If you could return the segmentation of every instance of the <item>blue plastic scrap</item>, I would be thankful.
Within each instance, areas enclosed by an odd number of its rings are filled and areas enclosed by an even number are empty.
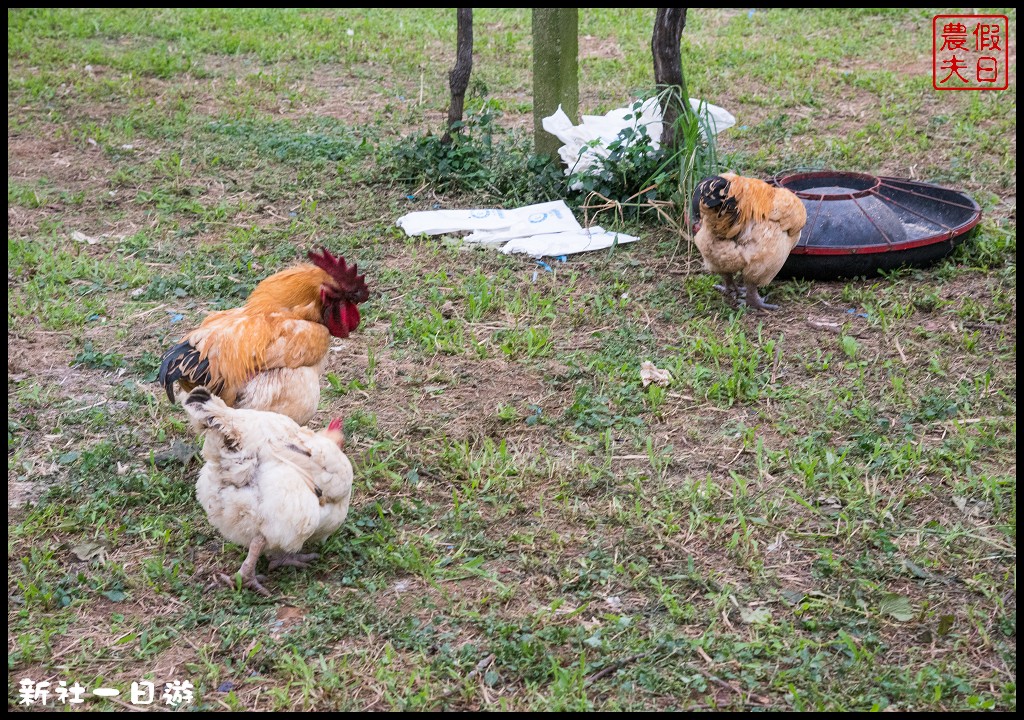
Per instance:
[[[531,411],[531,414],[527,417],[525,421],[527,425],[536,425],[543,414],[541,406],[531,404],[526,407]]]

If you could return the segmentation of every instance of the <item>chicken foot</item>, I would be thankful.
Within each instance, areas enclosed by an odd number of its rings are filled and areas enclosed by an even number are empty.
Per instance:
[[[318,553],[310,553],[306,554],[296,553],[284,553],[270,558],[270,563],[268,568],[268,572],[273,570],[278,567],[287,566],[301,568],[309,568],[311,562],[316,560],[320,557]]]
[[[270,597],[271,593],[260,583],[266,580],[266,576],[257,575],[255,571],[259,559],[266,545],[266,539],[260,533],[250,542],[248,554],[236,576],[241,576],[242,585],[266,597]],[[236,587],[235,579],[219,572],[216,579],[232,588]]]
[[[759,294],[756,284],[750,283],[738,285],[731,274],[722,274],[723,283],[714,286],[733,307],[737,307],[740,302],[759,310],[769,311],[779,309],[778,305],[766,303]]]
[[[745,303],[750,307],[760,310],[770,311],[779,309],[778,305],[766,303],[759,294],[757,286],[747,282],[745,289]]]
[[[722,274],[723,284],[719,285],[714,285],[714,288],[720,292],[730,304],[735,307],[738,299],[741,293],[741,289],[737,285],[732,274]]]

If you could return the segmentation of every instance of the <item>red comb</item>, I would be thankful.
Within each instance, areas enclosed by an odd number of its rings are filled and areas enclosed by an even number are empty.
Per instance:
[[[366,301],[369,297],[369,291],[364,279],[366,275],[359,275],[356,263],[348,265],[344,258],[334,256],[324,247],[319,254],[312,250],[308,252],[309,259],[318,267],[328,273],[349,301],[357,304]]]
[[[337,417],[330,421],[328,427],[328,431],[337,431],[342,429],[343,423],[343,418]]]

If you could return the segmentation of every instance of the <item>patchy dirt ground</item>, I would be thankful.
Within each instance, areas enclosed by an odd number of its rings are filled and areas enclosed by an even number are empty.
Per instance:
[[[93,48],[91,31],[75,30],[73,64],[9,49],[9,706],[17,707],[20,678],[110,683],[191,679],[200,709],[478,710],[1015,709],[1015,132],[1015,120],[990,99],[945,101],[913,90],[892,71],[925,63],[920,45],[893,46],[886,62],[852,50],[840,57],[823,40],[837,25],[813,19],[807,52],[765,79],[786,54],[755,44],[746,12],[722,11],[694,20],[685,39],[695,58],[694,86],[742,120],[719,144],[726,161],[761,176],[796,165],[841,167],[949,182],[979,198],[986,216],[973,240],[937,266],[865,279],[775,282],[766,292],[782,309],[768,314],[732,309],[716,294],[687,238],[651,221],[626,226],[644,237],[636,246],[574,256],[547,272],[530,259],[464,248],[451,239],[405,238],[393,221],[408,210],[473,206],[485,198],[406,186],[388,175],[388,148],[411,133],[440,127],[445,95],[427,80],[446,73],[448,40],[368,40],[361,24],[335,55],[312,49],[292,62],[260,60],[261,47],[231,54],[176,43],[105,40]],[[210,311],[240,304],[255,282],[322,243],[359,262],[374,290],[358,332],[332,346],[317,427],[342,414],[357,475],[351,516],[311,570],[272,573],[273,598],[205,588],[212,573],[236,568],[243,555],[212,530],[193,496],[198,464],[157,463],[160,453],[197,442],[154,378],[161,353]],[[501,128],[519,132],[533,125],[515,18],[498,14],[481,23],[475,90],[502,107]],[[612,31],[596,23],[580,37],[583,110],[600,112],[623,93],[639,46],[626,13]],[[638,371],[645,359],[672,373],[671,385],[644,387]],[[37,45],[57,54],[61,36],[36,27]],[[896,26],[910,34],[920,19],[907,13]],[[268,15],[283,28],[306,14]],[[89,709],[130,708],[124,697]]]

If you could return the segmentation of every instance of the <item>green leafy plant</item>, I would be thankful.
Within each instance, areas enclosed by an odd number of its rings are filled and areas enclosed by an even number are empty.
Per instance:
[[[532,154],[532,138],[504,129],[496,123],[502,114],[485,101],[482,106],[468,112],[465,121],[454,124],[450,142],[444,142],[441,135],[432,133],[416,134],[405,137],[391,149],[389,160],[400,181],[413,188],[427,186],[440,193],[474,193],[500,198],[503,204],[527,204],[563,196],[565,179],[551,158]]]
[[[361,150],[361,141],[355,137],[350,129],[323,118],[307,123],[305,128],[297,128],[289,123],[261,121],[212,121],[206,127],[210,133],[224,137],[243,145],[250,145],[261,153],[268,154],[282,161],[294,162],[303,160],[316,162],[341,161],[356,155]]]
[[[86,342],[81,352],[76,355],[73,364],[93,368],[111,370],[126,366],[123,356],[117,353],[106,353],[98,351],[94,348],[91,342]]]
[[[634,101],[631,114],[625,119],[635,121],[633,126],[622,129],[615,141],[609,144],[607,154],[599,155],[595,169],[575,172],[569,178],[570,187],[578,189],[584,209],[599,211],[613,210],[620,218],[648,216],[659,217],[677,228],[688,227],[687,211],[693,192],[700,179],[719,172],[719,161],[713,125],[706,105],[702,102],[696,111],[679,114],[675,127],[676,147],[660,146],[655,150],[647,125],[643,123],[642,110],[645,99]],[[678,89],[670,88],[657,95],[659,106],[678,100]]]

